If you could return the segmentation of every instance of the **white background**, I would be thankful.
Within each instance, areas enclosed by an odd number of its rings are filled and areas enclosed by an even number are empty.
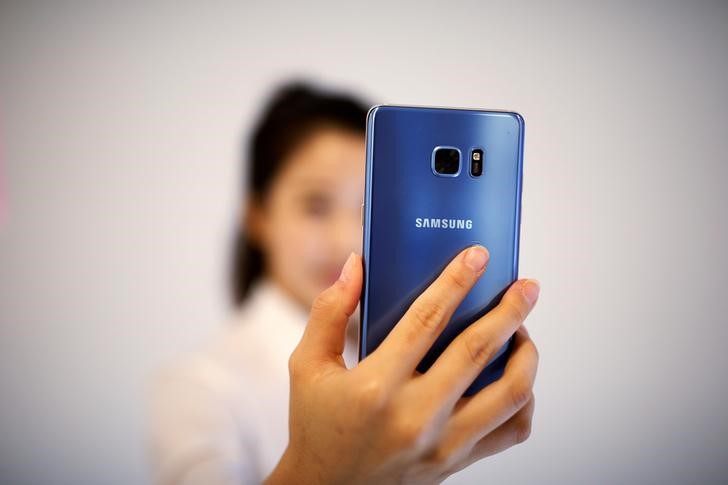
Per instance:
[[[728,335],[728,195],[728,7],[725,2],[643,3],[476,2],[236,3],[168,2],[4,2],[0,7],[0,141],[7,213],[0,231],[0,483],[130,484],[147,482],[144,412],[146,387],[154,369],[174,354],[190,348],[222,323],[229,307],[226,298],[227,253],[241,188],[241,143],[264,98],[277,83],[295,74],[359,92],[371,101],[514,109],[524,114],[526,133],[521,275],[542,280],[541,300],[527,324],[541,352],[534,431],[528,442],[452,477],[451,483],[669,483],[724,481],[728,475],[728,353],[724,351]]]

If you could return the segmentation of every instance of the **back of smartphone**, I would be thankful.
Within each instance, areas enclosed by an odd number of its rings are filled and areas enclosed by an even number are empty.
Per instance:
[[[478,243],[489,249],[490,258],[486,271],[455,312],[450,322],[417,368],[424,373],[456,336],[465,328],[496,305],[504,292],[518,277],[518,255],[524,124],[522,117],[512,112],[380,105],[371,109],[367,117],[366,188],[364,211],[364,248],[365,280],[362,294],[359,360],[374,351],[420,293],[430,285],[451,259],[467,246]],[[509,340],[463,395],[471,395],[501,376],[510,351]]]

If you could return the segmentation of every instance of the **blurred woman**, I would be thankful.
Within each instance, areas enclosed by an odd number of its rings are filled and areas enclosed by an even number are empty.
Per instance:
[[[335,281],[349,253],[361,250],[360,208],[363,201],[366,104],[344,93],[325,92],[299,82],[281,87],[264,110],[250,140],[245,207],[239,230],[234,263],[233,290],[238,309],[229,324],[197,353],[163,372],[156,386],[152,412],[152,454],[156,479],[160,483],[258,483],[273,469],[288,443],[288,358],[302,335],[314,297]],[[354,316],[349,327],[345,358],[349,365],[356,363],[357,322]]]

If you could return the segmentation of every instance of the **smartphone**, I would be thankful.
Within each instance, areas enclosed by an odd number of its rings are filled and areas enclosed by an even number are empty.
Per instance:
[[[412,303],[437,277],[448,263],[463,249],[474,244],[482,244],[489,250],[490,258],[485,272],[456,310],[449,323],[416,369],[424,373],[452,341],[469,325],[497,305],[505,291],[518,277],[524,126],[524,119],[516,112],[455,108],[376,105],[368,111],[366,130],[366,169],[365,198],[362,210],[364,279],[360,308],[359,361],[377,348]],[[498,352],[462,395],[472,395],[501,376],[511,350],[512,337]]]

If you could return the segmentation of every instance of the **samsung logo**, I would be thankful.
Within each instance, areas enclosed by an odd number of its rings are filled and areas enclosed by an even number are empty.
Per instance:
[[[437,218],[415,218],[415,227],[420,228],[429,228],[452,229],[472,229],[473,223],[471,219],[459,219]]]

